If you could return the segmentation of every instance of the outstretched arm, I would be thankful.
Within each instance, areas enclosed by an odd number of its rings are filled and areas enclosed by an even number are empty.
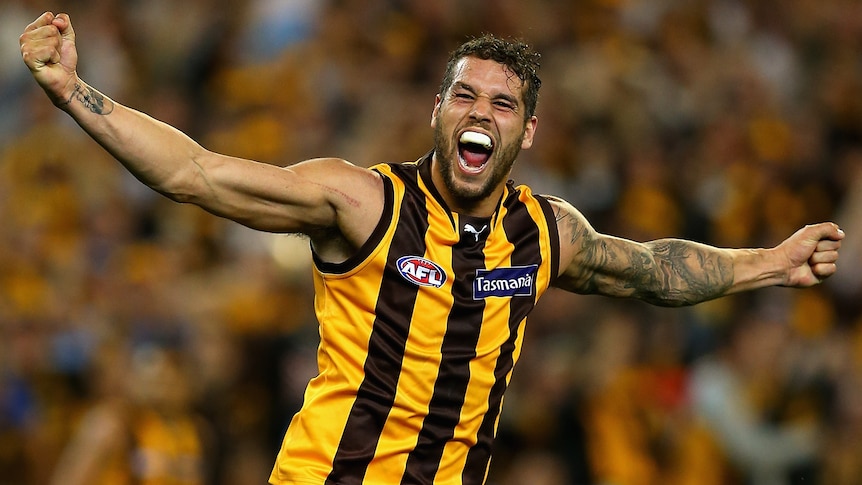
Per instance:
[[[78,54],[75,44],[75,34],[68,15],[46,12],[26,28],[20,39],[22,56],[35,79],[56,106],[65,111],[91,136],[146,185],[176,201],[194,203],[213,213],[261,230],[312,234],[325,233],[327,242],[334,237],[343,239],[347,247],[359,247],[368,236],[382,211],[382,183],[375,173],[336,159],[317,159],[285,168],[221,155],[207,150],[173,127],[113,101],[80,79],[77,73]],[[333,260],[346,257],[333,254]]]
[[[835,272],[843,233],[833,222],[803,227],[779,245],[770,249],[734,249],[720,248],[681,239],[664,239],[641,243],[598,233],[578,210],[562,200],[553,198],[561,240],[561,274],[555,286],[577,293],[636,298],[658,305],[667,306],[689,305],[735,293],[770,286],[806,287],[815,285]]]

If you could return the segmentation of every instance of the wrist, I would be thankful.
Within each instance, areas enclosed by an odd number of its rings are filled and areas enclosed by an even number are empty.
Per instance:
[[[112,100],[79,79],[75,77],[75,81],[71,88],[71,92],[65,100],[61,98],[55,103],[58,108],[62,109],[71,115],[79,114],[91,113],[99,115],[109,115],[113,110],[115,105]]]
[[[782,286],[788,283],[789,268],[781,252],[776,248],[757,248],[755,249],[742,249],[734,264],[735,272],[735,281],[739,286],[738,290],[748,290],[771,286]]]
[[[81,91],[83,83],[77,76],[73,76],[61,89],[55,90],[51,90],[45,89],[54,106],[68,113],[71,109],[71,105],[77,94]]]

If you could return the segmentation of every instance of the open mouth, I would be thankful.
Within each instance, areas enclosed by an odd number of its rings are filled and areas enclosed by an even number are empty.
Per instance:
[[[480,173],[487,163],[493,151],[493,140],[486,134],[473,131],[466,131],[460,136],[458,148],[460,165],[466,171],[472,173]]]

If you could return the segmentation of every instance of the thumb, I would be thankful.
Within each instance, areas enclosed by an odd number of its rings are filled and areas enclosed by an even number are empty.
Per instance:
[[[811,228],[810,239],[818,241],[840,241],[846,236],[837,224],[829,222],[809,226]]]

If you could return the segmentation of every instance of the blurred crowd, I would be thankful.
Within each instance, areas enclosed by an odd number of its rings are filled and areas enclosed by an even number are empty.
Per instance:
[[[281,165],[316,156],[338,156],[360,165],[418,159],[431,145],[430,115],[448,53],[464,40],[484,32],[523,38],[543,54],[536,143],[519,159],[514,179],[573,202],[600,231],[640,240],[677,236],[729,247],[772,247],[804,224],[834,219],[847,233],[838,275],[812,290],[770,289],[677,310],[551,291],[528,323],[524,352],[507,396],[489,481],[493,485],[862,485],[862,3],[857,0],[186,0],[84,0],[73,2],[6,0],[0,5],[0,404],[0,485],[59,483],[264,484],[286,425],[315,369],[316,336],[307,241],[299,237],[258,233],[163,198],[140,185],[45,98],[21,62],[16,38],[43,11],[64,9],[73,16],[82,78],[114,99],[169,122],[212,150]]]

